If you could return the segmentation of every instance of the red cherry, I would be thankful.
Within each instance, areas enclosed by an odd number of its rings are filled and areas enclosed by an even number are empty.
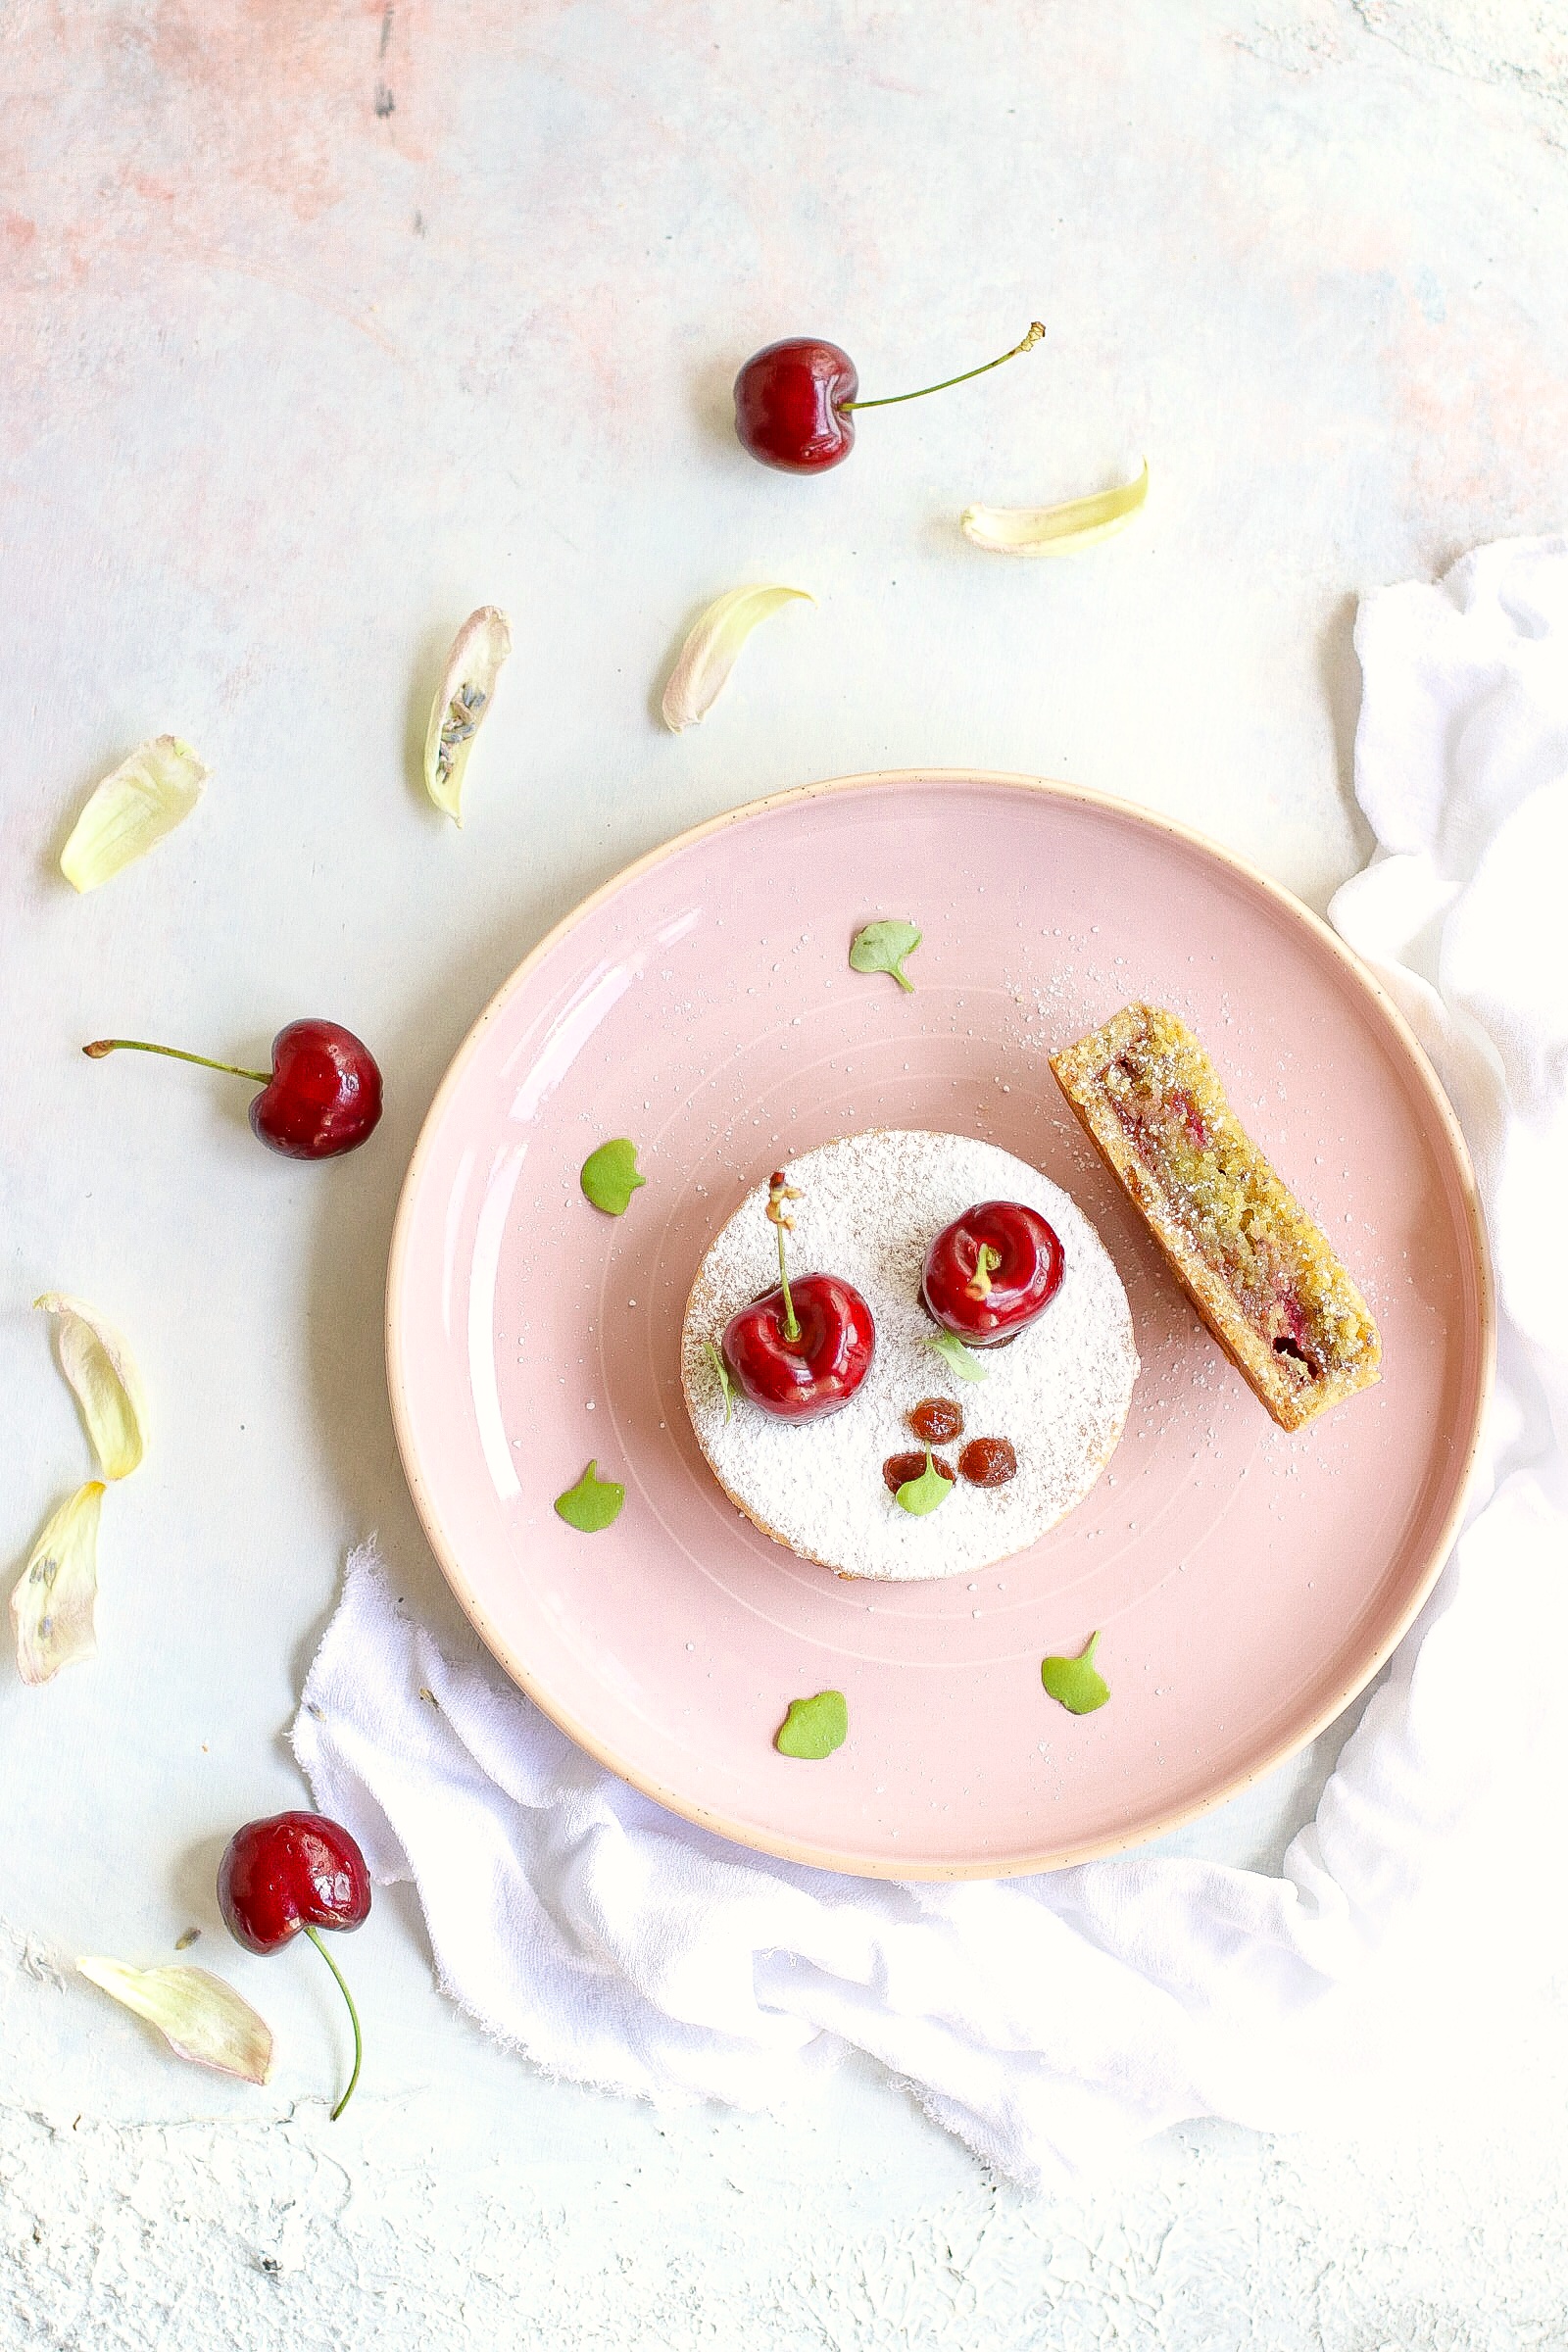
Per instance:
[[[743,446],[761,463],[785,470],[815,473],[837,465],[848,455],[855,441],[854,416],[843,404],[854,402],[858,375],[847,354],[837,346],[815,338],[798,337],[775,342],[753,356],[740,370],[734,388],[737,434]]]
[[[318,1159],[351,1151],[366,1141],[381,1116],[381,1076],[369,1050],[346,1028],[322,1018],[304,1018],[288,1024],[272,1041],[272,1077],[251,1103],[249,1116],[254,1133],[274,1150],[292,1157]]]
[[[839,346],[818,338],[793,337],[774,342],[752,356],[740,370],[734,385],[736,430],[743,447],[761,463],[788,471],[817,473],[840,464],[855,444],[855,413],[861,409],[900,404],[970,379],[1032,348],[1045,334],[1044,324],[1035,321],[1023,341],[999,359],[912,393],[860,402],[856,366]]]
[[[1013,1337],[1041,1314],[1060,1286],[1064,1265],[1062,1246],[1053,1226],[1036,1211],[1020,1202],[998,1200],[975,1204],[940,1232],[927,1251],[922,1284],[923,1300],[936,1321],[973,1347],[996,1345]]]
[[[378,1122],[382,1108],[380,1072],[367,1046],[343,1026],[320,1018],[305,1018],[287,1025],[273,1040],[271,1073],[252,1071],[184,1051],[134,1040],[102,1039],[82,1049],[89,1057],[100,1058],[117,1050],[146,1051],[250,1079],[262,1089],[249,1107],[252,1129],[267,1146],[288,1156],[313,1160],[340,1154],[364,1144]]]
[[[324,1816],[305,1811],[292,1811],[246,1824],[231,1838],[219,1866],[217,1888],[220,1912],[231,1934],[245,1948],[269,1956],[303,1932],[331,1969],[347,2003],[354,2033],[354,2067],[348,2085],[332,2112],[333,2122],[341,2114],[359,2080],[363,2045],[358,2016],[348,1986],[316,1931],[319,1929],[347,1932],[364,1925],[371,1904],[370,1880],[362,1850],[350,1833]]]
[[[800,1423],[827,1416],[847,1405],[863,1381],[875,1352],[875,1326],[865,1298],[849,1283],[831,1274],[809,1273],[789,1283],[799,1336],[789,1338],[785,1289],[776,1287],[732,1316],[722,1336],[721,1350],[736,1385],[752,1403],[776,1417]]]
[[[370,1880],[362,1850],[349,1832],[322,1816],[303,1810],[246,1823],[231,1838],[220,1864],[218,1883],[219,1905],[231,1934],[252,1952],[272,1954],[308,1925],[346,1932],[363,1926],[371,1905]]]

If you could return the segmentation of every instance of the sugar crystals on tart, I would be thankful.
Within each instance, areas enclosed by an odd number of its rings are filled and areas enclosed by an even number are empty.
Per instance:
[[[802,1555],[853,1577],[915,1580],[971,1574],[1030,1544],[1071,1510],[1093,1487],[1121,1434],[1138,1369],[1130,1311],[1114,1267],[1088,1219],[1061,1189],[1007,1152],[966,1136],[876,1130],[819,1148],[752,1192],[714,1238],[695,1278],[683,1331],[681,1376],[693,1428],[717,1484],[762,1532]],[[831,1273],[795,1274],[783,1254],[787,1233],[792,1256]],[[806,1312],[814,1298],[821,1328]]]

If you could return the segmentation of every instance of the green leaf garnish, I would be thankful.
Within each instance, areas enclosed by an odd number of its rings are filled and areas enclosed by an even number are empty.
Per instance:
[[[609,1140],[596,1149],[583,1163],[580,1173],[581,1189],[590,1202],[605,1213],[616,1216],[624,1213],[633,1192],[648,1182],[636,1169],[636,1145],[627,1138]]]
[[[724,1419],[727,1424],[731,1418],[733,1386],[729,1372],[719,1348],[715,1343],[710,1341],[705,1344],[706,1351],[710,1358],[722,1392],[724,1407]]]
[[[618,1516],[625,1498],[625,1487],[618,1482],[598,1480],[596,1460],[591,1460],[578,1482],[556,1498],[553,1508],[566,1523],[583,1533],[601,1532],[611,1526]]]
[[[828,1689],[809,1697],[791,1700],[785,1721],[775,1736],[774,1744],[778,1752],[801,1760],[822,1760],[844,1744],[848,1731],[848,1709],[844,1693]]]
[[[927,1337],[925,1344],[942,1356],[952,1371],[962,1380],[969,1382],[982,1382],[988,1377],[987,1369],[956,1335],[943,1331]]]
[[[913,993],[913,986],[902,968],[904,959],[921,944],[922,932],[909,922],[884,919],[871,922],[857,933],[851,947],[849,960],[852,968],[860,973],[889,973],[906,992]]]
[[[943,1475],[934,1465],[930,1446],[926,1449],[926,1468],[917,1478],[905,1482],[897,1491],[895,1498],[899,1506],[912,1515],[923,1516],[935,1510],[953,1490],[954,1480]]]
[[[1041,1676],[1045,1691],[1071,1713],[1081,1715],[1094,1711],[1105,1704],[1110,1696],[1108,1686],[1091,1662],[1101,1637],[1098,1631],[1091,1636],[1083,1652],[1076,1657],[1049,1655],[1042,1661]]]

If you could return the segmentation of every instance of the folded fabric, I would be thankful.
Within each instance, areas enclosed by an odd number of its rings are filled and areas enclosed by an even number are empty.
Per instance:
[[[1036,1878],[951,1886],[854,1881],[751,1854],[662,1811],[577,1750],[473,1644],[453,1657],[403,1611],[371,1545],[350,1558],[343,1597],[309,1675],[292,1739],[318,1804],[354,1830],[379,1879],[416,1882],[443,1986],[490,2033],[553,2074],[661,2100],[712,2097],[750,2108],[783,2103],[854,2046],[876,2057],[980,2156],[1026,2182],[1105,2159],[1132,2138],[1199,2115],[1279,2127],[1329,2114],[1395,2049],[1431,2062],[1462,2002],[1541,1956],[1568,1923],[1553,1862],[1568,1773],[1568,1714],[1556,1688],[1568,1635],[1568,1264],[1557,1228],[1568,1155],[1568,992],[1560,901],[1568,863],[1568,540],[1505,542],[1464,559],[1439,586],[1405,585],[1366,599],[1355,630],[1366,689],[1356,747],[1356,793],[1379,846],[1330,914],[1401,1004],[1459,1108],[1483,1185],[1501,1305],[1500,1383],[1466,1531],[1277,1877],[1148,1851]]]

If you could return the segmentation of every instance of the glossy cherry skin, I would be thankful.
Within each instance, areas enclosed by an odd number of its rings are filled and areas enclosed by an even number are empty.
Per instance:
[[[342,1931],[358,1929],[368,1915],[371,1899],[370,1880],[363,1853],[350,1833],[325,1817],[306,1811],[292,1811],[246,1824],[234,1835],[224,1852],[218,1872],[218,1896],[222,1917],[234,1938],[254,1952],[270,1955],[287,1943],[304,1926]]]
[[[855,418],[842,405],[855,400],[858,387],[857,368],[842,348],[816,338],[797,337],[774,342],[750,358],[736,378],[734,389],[737,436],[747,451],[764,465],[795,472],[819,472],[840,464],[854,446]]]
[[[365,1143],[381,1116],[381,1075],[368,1048],[346,1028],[321,1018],[305,1018],[286,1025],[274,1039],[271,1051],[271,1079],[250,1103],[250,1121],[256,1135],[272,1149],[291,1157],[313,1160],[343,1153]]]
[[[1035,1210],[1017,1201],[996,1200],[975,1204],[940,1232],[927,1250],[922,1285],[923,1301],[937,1322],[971,1347],[998,1345],[1015,1336],[1043,1312],[1060,1286],[1064,1262],[1061,1242],[1049,1222]],[[989,1291],[977,1296],[977,1267],[982,1245],[998,1254],[989,1271]]]
[[[771,1290],[730,1317],[720,1347],[734,1383],[751,1402],[775,1417],[800,1423],[824,1417],[846,1406],[863,1382],[875,1350],[875,1326],[866,1300],[851,1284],[829,1274],[808,1273],[790,1282],[800,1338],[787,1340],[782,1289]]]

